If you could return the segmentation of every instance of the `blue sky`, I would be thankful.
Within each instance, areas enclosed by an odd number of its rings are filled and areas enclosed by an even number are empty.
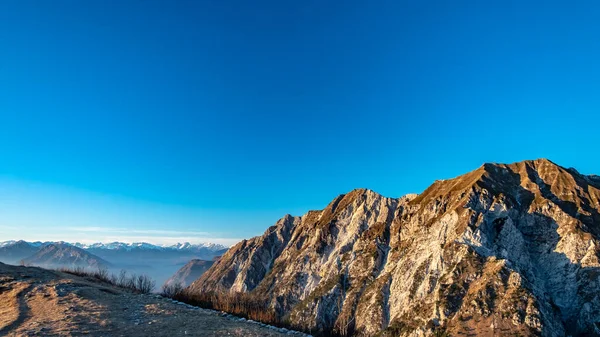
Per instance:
[[[322,209],[334,196],[363,186],[392,197],[424,190],[433,180],[452,177],[474,169],[485,162],[510,162],[543,157],[590,174],[600,174],[598,135],[600,99],[599,3],[592,1],[567,2],[541,1],[255,1],[58,1],[2,1],[0,7],[0,239],[40,239],[78,241],[141,240],[159,243],[182,241],[213,241],[227,244],[259,234],[285,213],[300,215],[310,209]]]

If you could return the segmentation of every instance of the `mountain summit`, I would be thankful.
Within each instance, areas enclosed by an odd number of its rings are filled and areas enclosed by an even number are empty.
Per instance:
[[[544,159],[510,164],[485,164],[476,170],[453,179],[437,181],[419,195],[411,195],[395,199],[384,197],[370,190],[359,189],[337,197],[322,211],[311,211],[300,217],[286,215],[261,236],[239,242],[188,288],[193,292],[219,291],[247,292],[264,299],[282,316],[298,327],[313,330],[333,330],[341,334],[406,336],[438,333],[487,335],[518,334],[531,336],[600,335],[600,181],[597,176],[587,176]]]

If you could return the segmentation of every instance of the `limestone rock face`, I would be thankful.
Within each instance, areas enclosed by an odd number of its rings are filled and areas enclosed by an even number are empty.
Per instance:
[[[474,171],[453,179],[436,182],[419,195],[410,195],[397,199],[384,197],[370,190],[359,189],[338,197],[323,210],[309,212],[301,217],[285,216],[261,236],[238,243],[189,287],[191,291],[249,292],[266,299],[274,309],[293,324],[313,331],[332,329],[341,334],[354,335],[427,336],[445,332],[453,335],[463,332],[479,335],[498,335],[511,334],[552,336],[600,334],[600,180],[595,176],[587,176],[542,159],[511,164],[486,164]]]

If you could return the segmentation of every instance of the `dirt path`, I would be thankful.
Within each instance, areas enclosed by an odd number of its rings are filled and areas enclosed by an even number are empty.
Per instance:
[[[154,295],[140,295],[68,274],[31,267],[8,266],[0,263],[0,336],[205,336],[274,336],[297,335],[293,332],[281,331],[254,323],[245,322],[233,317],[224,317],[212,311],[196,308]]]
[[[0,319],[0,336],[8,334],[8,332],[17,327],[24,322],[28,314],[28,307],[24,295],[32,288],[29,285],[22,283],[13,288],[6,288],[1,290],[0,297],[0,303],[4,304],[4,303],[8,304],[0,309],[1,318]]]

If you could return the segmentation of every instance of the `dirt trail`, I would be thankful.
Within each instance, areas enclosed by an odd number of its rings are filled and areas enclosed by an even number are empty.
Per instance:
[[[154,295],[139,295],[92,280],[54,271],[31,267],[9,266],[0,263],[0,336],[205,336],[282,336],[286,333],[259,325],[221,316],[213,312],[185,305]],[[295,335],[291,331],[287,335]]]

